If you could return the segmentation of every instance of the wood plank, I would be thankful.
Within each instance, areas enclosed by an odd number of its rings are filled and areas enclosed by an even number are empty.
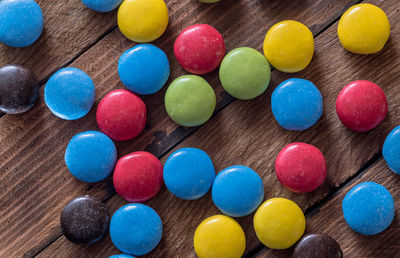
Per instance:
[[[392,24],[392,39],[380,54],[369,56],[354,55],[346,52],[341,46],[336,36],[336,23],[316,39],[316,55],[309,68],[294,76],[312,80],[319,88],[324,98],[324,116],[315,126],[305,132],[291,132],[284,130],[277,125],[271,113],[269,100],[273,89],[282,81],[293,76],[276,71],[272,72],[272,81],[267,93],[253,101],[235,101],[192,135],[183,141],[177,148],[189,146],[202,148],[212,156],[217,171],[231,165],[241,164],[250,166],[261,175],[265,184],[265,199],[279,196],[289,198],[295,201],[305,210],[322,199],[353,175],[369,160],[380,151],[385,136],[397,123],[396,119],[400,114],[399,104],[400,100],[397,75],[400,71],[399,64],[399,47],[391,43],[400,40],[397,11],[392,7],[395,0],[382,2],[378,1],[368,1],[377,4],[387,11]],[[192,239],[195,228],[204,218],[219,213],[212,203],[209,195],[196,202],[181,201],[173,197],[164,189],[157,197],[147,203],[158,211],[163,219],[164,235],[160,245],[149,257],[166,257],[170,256],[193,257]],[[340,90],[348,83],[358,79],[371,80],[382,86],[387,95],[389,103],[389,115],[377,129],[365,134],[354,133],[345,128],[337,118],[335,110],[335,99]],[[322,187],[310,194],[295,194],[288,191],[279,184],[273,171],[273,163],[279,150],[289,143],[296,141],[304,141],[319,147],[325,155],[328,163],[328,179]],[[70,244],[63,236],[39,255],[45,257],[50,255],[75,256],[81,253],[94,258],[97,254],[108,255],[118,252],[108,240],[92,247],[78,247]],[[252,215],[237,220],[245,229],[248,251],[258,245],[252,226]],[[106,202],[112,211],[126,203],[121,198],[115,196]]]

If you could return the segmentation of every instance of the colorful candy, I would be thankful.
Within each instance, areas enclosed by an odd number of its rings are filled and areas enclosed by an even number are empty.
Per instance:
[[[209,73],[216,69],[221,62],[225,54],[225,44],[222,36],[216,29],[209,25],[205,24],[196,24],[189,27],[182,31],[180,35],[177,38],[174,45],[174,54],[181,66],[190,73],[201,75]]]
[[[374,235],[382,232],[390,225],[394,217],[394,201],[392,196],[388,190],[382,185],[372,182],[364,182],[353,187],[345,196],[342,203],[343,214],[346,221],[353,231],[365,235]]]
[[[118,7],[123,1],[124,0],[82,0],[83,4],[90,9],[91,9],[98,12],[110,12]]]
[[[211,4],[212,3],[216,3],[220,1],[221,0],[199,0],[200,2],[205,3]]]
[[[238,99],[245,100],[252,99],[264,93],[268,86],[271,73],[269,64],[263,55],[253,48],[243,47],[232,50],[225,56],[220,66],[219,75],[221,83],[225,90],[232,96]]]
[[[292,201],[284,198],[273,198],[266,201],[259,207],[254,216],[253,222],[254,224],[254,229],[259,240],[266,246],[272,249],[285,249],[290,247],[296,243],[304,233],[306,223],[304,214],[298,205]]]
[[[292,258],[343,258],[343,253],[337,241],[328,235],[320,233],[315,233],[313,234],[309,234],[303,237],[296,246],[293,253]]]
[[[125,253],[139,256],[147,254],[157,246],[162,237],[162,222],[160,216],[150,207],[143,204],[133,203],[134,204],[129,204],[122,207],[117,210],[112,217],[110,225],[110,234],[113,244],[120,250]]]
[[[212,198],[214,203],[220,211],[227,215],[234,217],[240,217],[248,215],[257,209],[264,197],[264,188],[262,180],[258,174],[250,168],[245,166],[233,166],[225,169],[218,173],[214,181],[212,188]]]
[[[398,126],[392,130],[386,138],[384,143],[382,152],[383,156],[384,159],[389,167],[394,173],[399,174],[400,174],[400,158],[399,160],[400,154],[400,126]]]
[[[120,254],[118,255],[114,255],[107,257],[110,258],[135,258],[135,257],[130,255],[124,254]]]
[[[96,116],[97,123],[101,131],[114,140],[121,141],[132,139],[142,132],[146,123],[146,105],[139,97],[130,91],[121,89],[122,90],[115,90],[108,93],[101,101],[98,106]]]
[[[212,186],[215,176],[215,169],[211,159],[206,152],[196,148],[182,148],[172,153],[165,162],[163,173],[164,182],[169,191],[179,198],[187,200],[193,200],[198,199],[205,195]]]
[[[344,87],[339,94],[336,101],[336,108],[338,116],[342,123],[351,130],[358,132],[365,132],[371,130],[380,124],[387,115],[388,106],[385,94],[379,86],[369,81],[359,80],[351,83]]]
[[[240,225],[232,218],[222,215],[215,215],[204,220],[196,229],[194,237],[194,248],[196,253],[199,258],[213,257],[226,258],[230,258],[241,257],[244,252],[246,243],[245,235]]]

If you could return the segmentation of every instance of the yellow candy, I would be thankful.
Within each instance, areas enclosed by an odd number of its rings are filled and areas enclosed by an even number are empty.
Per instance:
[[[204,220],[196,229],[194,237],[194,246],[196,254],[200,258],[212,257],[225,258],[237,258],[241,257],[245,249],[245,235],[240,225],[233,219],[224,215],[215,215]]]
[[[255,213],[253,222],[255,231],[258,238],[263,244],[272,249],[285,249],[290,247],[298,241],[305,231],[305,217],[302,211],[298,205],[292,201],[284,198],[273,198],[264,202]]]
[[[371,4],[358,4],[348,9],[342,16],[339,22],[337,31],[340,42],[345,49],[356,54],[370,54],[378,52],[383,48],[389,37],[390,33],[390,24],[385,12],[376,6]]]
[[[130,40],[141,43],[153,41],[161,36],[167,28],[168,22],[168,11],[165,2],[162,0],[125,0],[118,9],[118,25],[121,32]]]
[[[272,66],[281,71],[291,73],[298,72],[306,68],[311,61],[314,50],[314,39],[311,31],[306,26],[299,22],[290,20],[286,20],[275,24],[267,33],[264,42],[263,50],[266,57]]]

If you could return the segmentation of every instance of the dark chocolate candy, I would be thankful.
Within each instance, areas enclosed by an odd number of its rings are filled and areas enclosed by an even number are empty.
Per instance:
[[[309,234],[304,236],[298,243],[293,253],[292,258],[320,258],[322,257],[327,258],[342,258],[343,256],[342,250],[336,240],[329,236],[325,234],[319,233],[314,234]]]

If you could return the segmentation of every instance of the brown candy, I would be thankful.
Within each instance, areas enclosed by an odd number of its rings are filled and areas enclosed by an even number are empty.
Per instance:
[[[319,233],[314,234],[309,234],[304,236],[297,244],[292,256],[294,258],[322,258],[320,257],[329,258],[342,258],[343,256],[342,250],[336,240],[329,236],[325,234]]]

